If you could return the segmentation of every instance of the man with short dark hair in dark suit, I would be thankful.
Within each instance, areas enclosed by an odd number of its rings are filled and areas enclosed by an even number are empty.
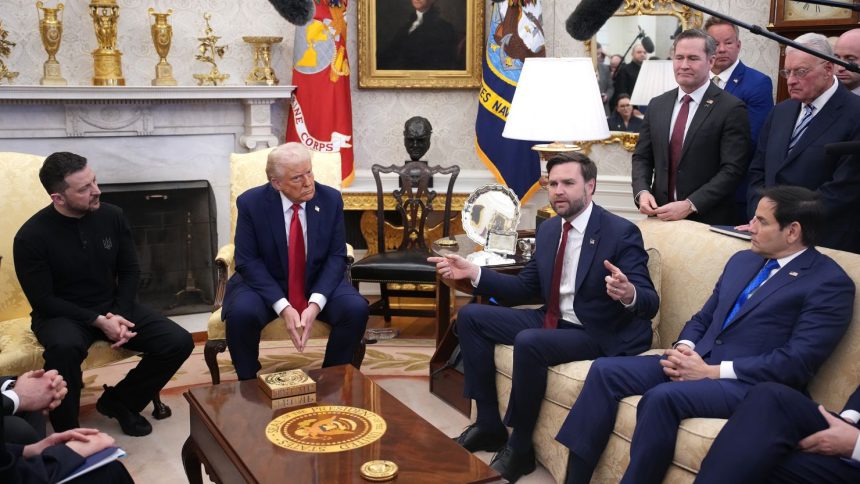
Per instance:
[[[860,157],[856,154],[829,154],[827,146],[833,142],[860,141],[860,97],[854,95],[835,79],[833,64],[791,47],[786,47],[784,68],[780,73],[787,81],[790,98],[776,105],[762,128],[756,152],[749,166],[749,210],[757,205],[759,188],[777,185],[799,185],[818,192],[823,200],[828,222],[821,240],[821,246],[860,253]],[[832,50],[826,36],[809,32],[797,38],[796,42],[824,54],[832,55]]]
[[[816,194],[802,187],[774,187],[764,191],[751,226],[751,250],[740,251],[730,258],[709,299],[684,327],[677,342],[661,356],[605,357],[594,360],[580,394],[556,438],[570,449],[567,483],[588,483],[612,432],[620,400],[631,395],[642,395],[636,409],[636,424],[630,448],[630,462],[622,482],[661,483],[674,455],[679,423],[686,418],[729,418],[753,384],[772,381],[803,389],[840,341],[852,319],[855,284],[835,261],[813,248],[824,222],[822,205]]]
[[[633,355],[646,350],[651,344],[652,334],[650,320],[657,312],[659,300],[647,269],[648,256],[644,249],[639,229],[629,221],[613,214],[593,203],[597,169],[593,161],[577,152],[553,157],[548,163],[550,201],[558,216],[542,223],[536,235],[536,249],[533,257],[517,276],[505,275],[481,268],[457,256],[430,258],[444,279],[470,279],[477,293],[518,301],[540,296],[547,304],[541,309],[518,309],[470,303],[459,310],[457,324],[464,364],[465,395],[475,400],[478,411],[476,424],[468,427],[457,440],[468,450],[501,450],[490,465],[511,483],[536,468],[532,436],[546,388],[548,367],[570,361],[585,360],[607,355]],[[499,415],[493,355],[495,344],[514,344],[514,356],[511,395],[505,422],[514,429],[510,439]]]
[[[648,108],[632,160],[632,184],[634,199],[641,213],[668,221],[687,219],[713,224],[732,224],[737,219],[733,195],[746,170],[749,153],[750,134],[748,117],[743,102],[712,84],[709,79],[715,55],[714,39],[699,30],[686,30],[675,38],[673,61],[676,81],[681,86],[652,99]]]
[[[860,386],[855,390],[838,416],[830,413],[798,390],[776,383],[762,383],[752,389],[717,436],[703,461],[695,483],[700,484],[755,484],[764,482],[845,483],[860,483]]]

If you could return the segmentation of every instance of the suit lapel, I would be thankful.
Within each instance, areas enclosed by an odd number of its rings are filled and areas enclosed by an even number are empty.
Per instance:
[[[577,268],[575,281],[574,294],[578,293],[579,289],[585,278],[596,254],[599,241],[600,230],[602,214],[602,209],[595,204],[592,211],[591,215],[584,234]]]
[[[789,153],[782,166],[786,166],[799,156],[807,147],[828,130],[833,123],[837,121],[843,104],[842,98],[841,85],[834,94],[817,115],[815,115],[805,131],[798,141],[793,150]],[[793,124],[788,136],[790,137],[793,130]]]
[[[738,62],[738,64],[733,72],[731,77],[725,86],[725,90],[733,95],[739,87],[741,82],[742,82],[747,68],[742,62]]]
[[[668,167],[670,163],[669,141],[671,134],[671,118],[674,107],[674,103],[677,102],[678,88],[670,91],[671,95],[657,100],[660,102],[655,102],[653,107],[646,116],[653,116],[650,120],[653,127],[651,131],[654,134],[650,137],[655,147],[655,159],[659,159],[658,155],[662,157]]]
[[[306,261],[311,261],[313,256],[316,251],[321,249],[322,241],[318,240],[320,218],[322,207],[320,207],[319,189],[319,185],[315,183],[315,193],[313,198],[305,204],[307,228],[306,226],[307,239],[306,244],[307,248],[306,255]],[[311,272],[308,268],[307,262],[305,274],[306,281],[310,279]]]
[[[810,248],[803,253],[777,272],[774,276],[756,290],[747,301],[740,309],[728,327],[732,326],[747,314],[753,310],[771,295],[785,286],[794,282],[803,277],[814,260],[817,253],[814,249]],[[756,268],[756,272],[762,268],[760,266]],[[749,281],[749,280],[744,284],[744,288]]]
[[[700,127],[710,115],[716,107],[715,107],[723,90],[710,83],[702,99],[701,104],[697,109],[685,136],[681,154],[681,158],[679,162],[679,166],[685,162],[685,155],[692,143],[698,132]]]
[[[268,185],[265,198],[266,204],[266,211],[270,229],[272,233],[285,276],[289,273],[288,268],[288,258],[285,215],[281,198],[279,192],[270,186]]]
[[[554,267],[555,256],[557,252],[561,234],[561,225],[563,222],[560,217],[556,216],[543,223],[541,230],[542,236],[545,229],[547,232],[547,238],[549,245],[547,251],[539,250],[535,252],[535,256],[541,278],[542,287],[546,289],[544,296],[545,300],[549,300],[550,289]],[[542,266],[545,270],[540,270]],[[546,224],[546,228],[542,227]]]

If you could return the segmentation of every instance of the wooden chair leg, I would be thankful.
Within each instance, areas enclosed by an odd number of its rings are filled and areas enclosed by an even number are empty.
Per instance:
[[[384,317],[385,327],[391,327],[391,315],[390,302],[388,292],[387,283],[380,283],[381,305],[382,312]]]
[[[172,414],[170,407],[163,403],[160,398],[160,395],[156,395],[152,400],[153,408],[152,415],[155,419],[160,420],[165,419],[171,416]]]
[[[217,354],[222,353],[225,351],[227,347],[226,340],[218,339],[213,340],[207,340],[204,347],[204,359],[210,372],[211,378],[213,385],[220,384],[220,370],[217,361]]]

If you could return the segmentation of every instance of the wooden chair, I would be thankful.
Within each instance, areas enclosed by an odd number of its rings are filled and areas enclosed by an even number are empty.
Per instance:
[[[434,285],[436,281],[435,266],[425,261],[430,254],[425,236],[425,229],[428,225],[428,219],[433,213],[437,192],[428,186],[433,175],[451,175],[448,181],[442,216],[442,237],[450,235],[451,204],[454,185],[460,170],[456,165],[444,168],[438,165],[430,167],[424,161],[412,161],[399,165],[384,166],[376,164],[372,166],[377,192],[377,252],[352,264],[351,275],[353,283],[357,288],[360,282],[380,283],[381,299],[370,306],[370,314],[383,315],[386,322],[391,322],[391,315],[404,316],[435,316],[435,309],[392,308],[390,297],[402,297],[435,298],[435,292],[401,287],[405,285]],[[402,186],[392,192],[396,203],[395,209],[403,228],[396,250],[386,250],[386,224],[384,216],[384,193],[382,187],[382,174],[396,173]],[[388,284],[397,284],[401,288],[394,289]]]
[[[221,308],[228,278],[235,272],[234,259],[234,245],[230,243],[222,247],[216,256],[217,282],[213,312],[208,321],[207,341],[204,347],[204,358],[210,373],[213,384],[220,384],[220,370],[216,356],[226,350],[226,324],[221,317]],[[234,237],[237,217],[236,198],[247,190],[267,182],[265,167],[268,155],[273,148],[243,154],[230,154],[230,199],[231,221],[231,241]],[[315,181],[341,190],[341,159],[339,153],[324,153],[312,151],[312,165]],[[278,318],[266,325],[261,333],[261,341],[289,341],[290,337],[284,323]],[[330,333],[330,326],[318,320],[313,326],[311,337],[327,337]],[[353,366],[359,367],[364,356],[365,345],[363,341],[353,357]],[[353,248],[347,243],[347,274],[353,259]]]
[[[36,155],[10,152],[0,152],[0,183],[4,187],[0,201],[0,254],[4,261],[0,268],[0,375],[19,375],[27,371],[43,368],[44,360],[42,355],[44,350],[31,330],[30,306],[17,280],[12,255],[13,239],[22,224],[38,211],[48,205],[50,201],[39,181],[38,173],[46,157]],[[97,341],[90,346],[87,357],[82,365],[82,370],[97,368],[136,355],[133,351],[123,349],[113,350],[107,341]],[[157,420],[170,416],[171,411],[156,395],[153,399],[153,415]]]

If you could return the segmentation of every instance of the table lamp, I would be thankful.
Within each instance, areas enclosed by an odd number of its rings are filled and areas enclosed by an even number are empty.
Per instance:
[[[679,86],[675,80],[672,60],[645,60],[642,65],[633,90],[631,94],[630,103],[639,106],[647,106],[653,98]]]
[[[502,135],[506,138],[531,141],[546,140],[556,140],[548,144],[537,144],[531,148],[539,153],[542,167],[541,185],[546,186],[546,162],[556,154],[581,150],[575,142],[606,139],[610,135],[593,64],[591,58],[534,58],[525,60]]]

